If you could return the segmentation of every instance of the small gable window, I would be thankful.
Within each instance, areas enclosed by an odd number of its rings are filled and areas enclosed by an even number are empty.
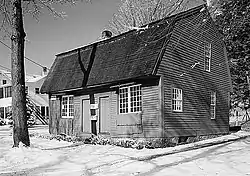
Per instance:
[[[72,96],[63,96],[62,99],[62,108],[61,110],[62,114],[62,118],[73,118],[74,116],[74,97]]]
[[[141,86],[139,85],[132,85],[134,86],[123,87],[119,89],[119,112],[120,114],[127,113],[141,112],[142,110],[142,103]]]
[[[216,115],[216,92],[212,91],[211,90],[210,97],[211,97],[210,110],[211,119],[215,119]]]
[[[183,110],[183,102],[182,89],[174,88],[172,90],[172,110],[178,112],[182,112]]]
[[[7,84],[7,80],[2,80],[2,84],[4,85]]]
[[[211,45],[212,44],[205,42],[204,49],[204,70],[210,72],[211,68]]]

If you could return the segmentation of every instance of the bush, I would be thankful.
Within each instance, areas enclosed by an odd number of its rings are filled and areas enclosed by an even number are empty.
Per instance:
[[[0,126],[6,125],[5,124],[5,120],[2,118],[0,118]]]
[[[35,120],[33,116],[31,114],[33,113],[31,111],[27,109],[27,120],[28,118],[27,123],[29,127],[34,125],[35,124]],[[13,125],[12,112],[11,110],[8,114],[7,112],[7,120],[9,125]]]
[[[55,139],[59,141],[64,141],[76,143],[80,143],[96,145],[111,145],[118,146],[126,148],[132,148],[137,149],[139,150],[144,148],[151,149],[160,148],[173,147],[177,145],[178,145],[179,138],[177,137],[165,138],[160,138],[142,139],[122,138],[113,138],[105,136],[97,136],[93,135],[90,137],[85,138],[83,137],[69,136],[65,134],[55,135],[44,136],[39,134],[31,135],[52,140]],[[189,138],[185,142],[179,143],[182,144],[191,143],[199,141],[217,137],[222,135],[208,135],[206,136],[199,136],[187,137]]]

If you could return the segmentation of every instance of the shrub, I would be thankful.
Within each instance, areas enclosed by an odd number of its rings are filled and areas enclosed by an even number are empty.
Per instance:
[[[59,141],[66,141],[76,143],[80,143],[96,145],[111,145],[118,146],[126,148],[142,149],[145,148],[150,149],[161,148],[172,147],[178,145],[178,137],[164,138],[158,138],[142,139],[122,138],[113,138],[105,136],[97,136],[93,135],[90,137],[83,137],[69,136],[65,134],[55,135],[44,136],[39,134],[32,135],[35,136],[52,140],[55,139]],[[188,138],[185,143],[192,143],[195,142],[203,140],[217,137],[222,135],[209,135],[205,136],[198,136],[188,137]]]

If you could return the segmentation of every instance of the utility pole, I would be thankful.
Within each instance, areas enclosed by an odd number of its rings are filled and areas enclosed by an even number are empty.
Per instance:
[[[25,91],[24,56],[24,43],[26,34],[25,34],[23,25],[22,4],[22,0],[11,0],[12,6],[11,18],[12,20],[11,28],[12,32],[11,39],[11,61],[12,93],[12,108],[13,130],[13,139],[14,143],[13,147],[18,147],[20,142],[21,142],[27,146],[30,146],[30,143],[27,122],[26,98]]]

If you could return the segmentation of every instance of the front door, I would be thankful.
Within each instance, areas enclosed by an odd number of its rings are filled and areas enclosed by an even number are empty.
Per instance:
[[[109,97],[100,97],[99,101],[100,105],[100,109],[99,113],[100,111],[99,118],[99,133],[110,133],[110,110],[109,101]]]
[[[90,113],[90,100],[88,99],[83,99],[82,102],[82,126],[81,124],[82,128],[82,132],[86,132],[89,133],[91,132],[91,128]]]

